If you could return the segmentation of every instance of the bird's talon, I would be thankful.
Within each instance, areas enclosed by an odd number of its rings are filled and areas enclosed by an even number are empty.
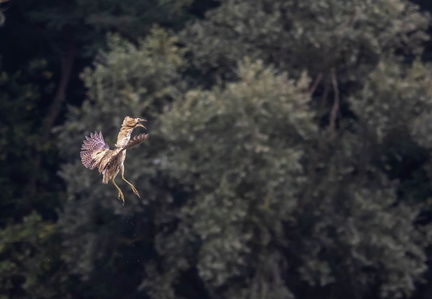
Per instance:
[[[122,200],[123,204],[124,204],[125,201],[123,193],[120,193],[119,191],[118,195],[118,199]]]
[[[140,196],[140,195],[137,189],[133,186],[131,186],[131,188],[134,194],[138,196],[139,198]]]

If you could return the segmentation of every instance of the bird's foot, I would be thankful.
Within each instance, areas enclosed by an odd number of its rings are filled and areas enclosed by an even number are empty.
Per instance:
[[[138,196],[140,199],[140,195],[136,188],[132,185],[131,184],[131,188],[134,194]]]
[[[120,191],[119,191],[118,195],[118,199],[121,199],[123,203],[124,206],[125,201],[123,193]]]

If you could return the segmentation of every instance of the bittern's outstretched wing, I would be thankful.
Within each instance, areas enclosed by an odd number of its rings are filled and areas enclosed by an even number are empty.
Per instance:
[[[140,134],[130,139],[130,140],[123,149],[124,150],[128,149],[143,142],[148,138],[148,134]]]
[[[102,134],[100,131],[99,133],[95,132],[96,133],[91,133],[89,137],[88,136],[84,137],[86,138],[83,142],[80,154],[82,164],[86,167],[90,169],[94,169],[101,161],[105,154],[109,150],[109,146],[105,142]]]

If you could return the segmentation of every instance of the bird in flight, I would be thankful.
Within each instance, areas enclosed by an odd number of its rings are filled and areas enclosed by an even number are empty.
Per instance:
[[[140,118],[135,118],[126,116],[123,121],[120,131],[119,131],[115,148],[111,150],[104,140],[102,133],[100,132],[91,133],[90,136],[86,136],[81,148],[80,156],[83,165],[87,168],[92,169],[97,168],[103,177],[102,182],[107,185],[110,179],[118,191],[118,198],[125,202],[123,193],[115,182],[115,179],[119,172],[121,172],[121,177],[131,188],[134,193],[140,198],[139,191],[128,181],[124,178],[124,163],[126,155],[126,150],[145,141],[148,137],[148,134],[140,134],[131,139],[131,134],[134,129],[138,127],[146,128],[141,122],[147,120]]]

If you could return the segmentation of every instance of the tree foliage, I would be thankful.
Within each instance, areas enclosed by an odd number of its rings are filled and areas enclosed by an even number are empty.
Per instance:
[[[429,38],[424,31],[427,27],[428,19],[417,10],[416,6],[407,1],[326,1],[285,1],[255,0],[252,6],[250,2],[231,0],[223,0],[220,8],[208,12],[206,20],[192,24],[185,32],[183,36],[194,56],[193,62],[201,71],[210,71],[214,74],[224,75],[235,67],[235,63],[246,54],[253,59],[261,59],[281,69],[299,72],[307,69],[313,77],[322,72],[328,72],[334,67],[344,81],[358,81],[379,62],[384,55],[400,51],[405,54],[417,54],[421,52],[421,42]]]
[[[27,297],[48,298],[53,298],[59,296],[67,297],[66,289],[67,283],[66,268],[64,264],[57,255],[61,249],[58,243],[59,237],[52,222],[43,221],[42,217],[38,214],[34,212],[29,215],[24,217],[22,223],[11,223],[4,229],[0,231],[0,236],[2,241],[0,245],[0,254],[1,258],[0,267],[0,283],[2,287],[0,293],[0,298],[23,298]]]
[[[1,203],[16,215],[15,219],[2,210],[0,254],[0,283],[6,291],[1,295],[90,298],[428,298],[430,276],[430,205],[432,169],[430,165],[432,98],[430,65],[425,62],[430,51],[424,47],[429,38],[430,16],[423,11],[429,9],[421,0],[422,10],[407,0],[351,1],[266,1],[224,0],[217,4],[205,2],[210,11],[192,18],[189,14],[199,7],[195,0],[125,2],[105,1],[69,3],[77,13],[63,19],[65,7],[44,7],[28,13],[32,21],[47,24],[54,34],[69,36],[65,28],[74,28],[78,43],[76,59],[86,66],[79,76],[85,89],[84,101],[70,101],[64,120],[54,129],[53,144],[38,144],[38,134],[32,134],[32,126],[43,125],[44,121],[18,121],[17,113],[51,93],[52,85],[31,79],[32,68],[25,73],[3,73],[0,86],[8,86],[2,96],[2,120],[19,126],[1,128],[0,159],[20,161],[19,155],[33,157],[30,149],[39,146],[61,163],[58,174],[65,184],[64,196],[60,184],[51,190],[62,203],[57,219],[48,217],[58,204],[29,205],[19,214],[16,205]],[[78,151],[84,135],[101,130],[108,144],[113,145],[120,124],[125,115],[148,118],[150,138],[138,148],[131,150],[125,163],[127,178],[134,183],[143,198],[136,198],[122,181],[126,199],[125,207],[117,200],[114,186],[101,184],[101,176],[81,166]],[[11,198],[21,190],[6,174],[13,172],[11,165],[0,169],[2,194]],[[15,170],[21,175],[32,168],[23,163]],[[51,62],[38,62],[36,69],[44,70]],[[95,53],[92,66],[82,58]],[[49,196],[37,191],[38,203]],[[55,157],[54,144],[61,154],[61,161]],[[99,49],[107,31],[105,48]],[[48,18],[55,10],[60,18]],[[54,39],[61,49],[66,44]]]

